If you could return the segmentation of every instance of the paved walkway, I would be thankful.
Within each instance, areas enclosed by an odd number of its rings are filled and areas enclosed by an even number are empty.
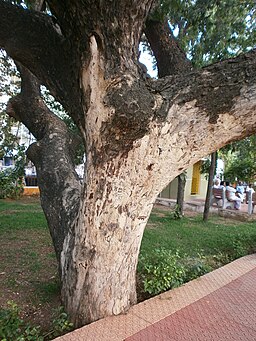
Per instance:
[[[256,254],[239,259],[180,287],[143,302],[131,308],[127,314],[103,319],[56,339],[60,341],[174,341],[246,341],[256,341]]]

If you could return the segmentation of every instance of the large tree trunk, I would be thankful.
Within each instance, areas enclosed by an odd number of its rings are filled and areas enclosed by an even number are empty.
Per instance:
[[[5,47],[9,55],[21,63],[22,92],[9,103],[9,114],[22,121],[37,138],[37,142],[29,148],[28,153],[37,168],[42,205],[48,222],[57,256],[62,286],[62,298],[66,309],[77,326],[110,315],[122,313],[136,302],[136,291],[135,274],[141,240],[152,206],[159,192],[173,179],[195,162],[232,140],[239,139],[256,131],[256,66],[255,51],[229,61],[224,61],[200,70],[192,70],[190,64],[179,50],[172,35],[168,35],[172,43],[165,49],[168,33],[159,23],[147,21],[146,32],[153,49],[159,49],[164,65],[161,69],[161,75],[172,74],[159,80],[144,79],[137,61],[140,36],[153,1],[149,0],[134,1],[122,0],[111,3],[103,0],[85,1],[51,0],[47,1],[55,18],[15,6],[8,2],[0,0],[0,45]],[[48,110],[40,97],[38,80],[48,87],[54,95],[63,105],[79,129],[86,149],[85,182],[81,185],[75,172],[73,152],[76,141],[63,122]],[[174,54],[171,67],[165,72],[169,54]],[[158,36],[164,30],[165,40]]]
[[[126,165],[136,165],[138,154],[134,153],[124,161],[118,159],[108,162],[103,169],[87,168],[87,183],[79,215],[72,229],[65,239],[61,256],[62,278],[62,294],[65,305],[76,325],[90,322],[109,315],[125,312],[132,304],[136,303],[136,283],[135,278],[137,261],[141,240],[145,226],[155,198],[150,184],[144,186],[135,168]]]

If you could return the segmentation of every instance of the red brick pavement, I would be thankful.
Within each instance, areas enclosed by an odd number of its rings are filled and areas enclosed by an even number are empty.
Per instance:
[[[210,294],[152,325],[125,339],[127,341],[202,341],[206,341],[210,340],[215,341],[237,341],[256,340],[256,268]]]
[[[256,341],[256,253],[236,260],[180,287],[166,292],[132,307],[127,314],[110,317],[97,321],[56,339],[56,341],[160,341],[247,341]]]

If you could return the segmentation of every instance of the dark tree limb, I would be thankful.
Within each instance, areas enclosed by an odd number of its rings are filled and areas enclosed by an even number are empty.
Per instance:
[[[31,10],[26,10],[20,7],[1,0],[0,3],[0,46],[5,49],[9,56],[23,65],[36,75],[40,82],[46,86],[57,100],[61,102],[65,109],[69,111],[75,120],[79,122],[79,114],[81,114],[81,96],[77,90],[79,89],[79,71],[80,63],[69,43],[62,34],[59,27],[55,25],[52,18],[45,14]]]
[[[146,18],[152,7],[154,0],[144,0],[139,2],[131,0],[115,1],[109,7],[109,1],[105,0],[85,1],[87,0],[77,1],[72,1],[72,5],[67,1],[48,0],[47,2],[67,38],[72,37],[79,41],[79,50],[83,59],[87,63],[88,59],[84,58],[84,52],[90,48],[90,40],[91,36],[95,36],[97,43],[106,62],[105,67],[105,77],[111,77],[113,73],[124,72],[128,69],[134,73],[138,72],[136,63],[132,62],[137,60],[138,48],[139,43]]]
[[[158,72],[159,77],[161,78],[165,76],[172,75],[189,72],[192,68],[191,62],[187,59],[185,54],[180,48],[177,42],[170,29],[167,19],[163,22],[157,21],[159,20],[148,19],[145,26],[144,31],[152,49],[157,62]]]
[[[73,144],[77,142],[70,134],[64,122],[52,113],[46,106],[40,96],[40,85],[35,76],[29,71],[19,64],[17,65],[22,78],[21,93],[10,100],[8,104],[7,112],[12,116],[22,121],[37,139],[28,149],[27,153],[29,158],[35,164],[37,171],[38,182],[40,189],[42,205],[47,218],[54,245],[58,259],[60,259],[64,239],[68,231],[78,212],[81,187],[75,168],[73,154]]]

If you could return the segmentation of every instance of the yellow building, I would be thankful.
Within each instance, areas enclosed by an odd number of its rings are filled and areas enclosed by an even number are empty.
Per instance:
[[[184,197],[184,201],[191,201],[194,199],[205,199],[206,195],[208,182],[205,177],[205,174],[201,174],[200,171],[202,161],[200,160],[191,167],[188,168],[186,174],[186,183]],[[172,199],[176,199],[177,197],[178,183],[178,179],[176,178],[160,193],[159,197],[163,198]]]

